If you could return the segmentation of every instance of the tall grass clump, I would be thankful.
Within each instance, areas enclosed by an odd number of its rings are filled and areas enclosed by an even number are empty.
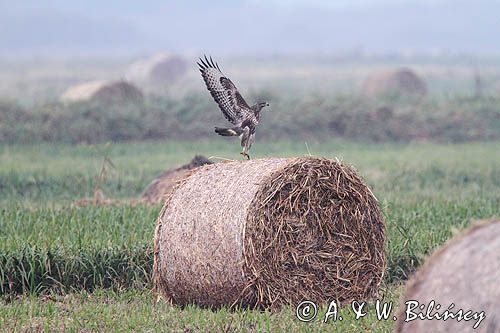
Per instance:
[[[67,293],[78,290],[91,290],[106,288],[116,290],[138,288],[144,288],[150,284],[150,277],[152,269],[152,249],[148,244],[129,247],[115,248],[100,248],[96,247],[84,248],[74,251],[66,251],[56,248],[45,248],[34,245],[26,245],[13,251],[0,251],[0,293],[7,297],[20,293],[38,294],[49,292]]]
[[[12,204],[0,210],[0,292],[5,296],[21,293],[37,294],[49,291],[64,293],[75,290],[93,290],[97,288],[110,288],[116,290],[130,288],[143,288],[149,285],[153,258],[151,242],[155,218],[158,208],[146,207],[123,207],[45,208],[31,209]]]

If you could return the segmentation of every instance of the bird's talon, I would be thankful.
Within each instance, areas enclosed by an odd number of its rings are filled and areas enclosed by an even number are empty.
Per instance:
[[[228,78],[224,76],[216,62],[211,58],[204,57],[199,59],[198,66],[207,87],[224,115],[236,127],[228,128],[223,128],[215,127],[215,132],[222,136],[236,136],[240,137],[240,143],[243,150],[240,154],[248,160],[251,160],[250,155],[245,152],[250,149],[255,137],[255,129],[259,122],[260,113],[263,108],[269,106],[269,103],[261,101],[251,106],[247,105],[232,82]]]

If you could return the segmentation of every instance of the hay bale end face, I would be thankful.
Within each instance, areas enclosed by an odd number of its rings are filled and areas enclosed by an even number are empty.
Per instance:
[[[408,282],[405,293],[400,302],[397,317],[396,332],[406,333],[425,332],[499,332],[500,326],[500,220],[479,223],[454,238],[433,254]],[[445,320],[424,320],[418,319],[406,322],[407,316],[411,319],[414,313],[421,313],[425,316],[431,301],[435,302],[434,308],[430,310],[431,315],[438,314],[443,315],[453,302],[454,306],[450,311],[455,314],[462,308],[464,314],[471,309],[470,317],[474,313],[478,314],[484,310],[485,317],[476,329],[472,328],[480,319],[460,320],[449,318]],[[420,305],[424,305],[424,309],[412,309],[415,303],[404,304],[409,301],[416,301]]]
[[[385,225],[376,199],[368,188],[352,169],[334,161],[317,158],[290,158],[286,159],[263,159],[240,162],[219,163],[202,167],[178,184],[168,197],[159,216],[155,233],[154,279],[158,292],[180,306],[191,303],[212,307],[238,305],[248,307],[274,309],[286,304],[296,305],[305,298],[321,303],[337,300],[341,303],[369,298],[376,292],[385,272],[384,241]]]
[[[405,68],[401,68],[401,69],[374,74],[368,77],[362,84],[362,91],[366,96],[375,97],[386,95],[404,95],[423,96],[427,94],[427,87],[425,81],[414,72],[412,70]]]

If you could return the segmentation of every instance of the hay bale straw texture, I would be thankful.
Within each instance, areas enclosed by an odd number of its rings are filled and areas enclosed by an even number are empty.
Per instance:
[[[61,96],[61,101],[67,103],[71,103],[85,101],[94,101],[106,103],[117,103],[142,102],[144,98],[143,93],[137,88],[128,82],[121,80],[116,81],[95,81],[84,83],[68,88]]]
[[[237,162],[218,163],[201,167],[177,185],[167,199],[158,219],[155,235],[154,278],[157,289],[163,296],[180,305],[192,303],[208,307],[233,306],[274,309],[286,304],[296,305],[305,298],[321,303],[333,300],[343,303],[353,300],[363,300],[372,296],[377,290],[385,271],[384,243],[385,225],[376,199],[369,189],[351,168],[327,159],[305,157],[278,159],[274,158]]]
[[[416,332],[500,332],[500,220],[478,223],[461,234],[455,237],[429,257],[425,264],[417,271],[407,284],[405,293],[400,302],[397,318],[396,331],[405,333]],[[425,309],[415,309],[414,312],[426,313],[428,304],[434,299],[435,305],[431,315],[437,312],[442,314],[453,303],[452,313],[457,313],[460,308],[464,313],[470,310],[477,313],[484,311],[485,317],[476,329],[472,329],[477,320],[461,321],[450,318],[446,320],[416,320],[405,322],[407,307],[404,303],[409,300],[414,300],[425,305]],[[441,305],[440,309],[436,309],[437,304]]]
[[[212,162],[202,155],[196,155],[189,163],[173,169],[166,170],[146,187],[141,196],[141,199],[145,202],[154,204],[163,203],[167,195],[173,188],[176,183],[190,174],[190,170],[206,164],[212,164]]]
[[[374,74],[368,77],[362,84],[362,92],[369,97],[375,97],[383,95],[405,95],[424,96],[427,92],[426,82],[410,69],[404,68],[403,68],[392,71],[388,71]]]

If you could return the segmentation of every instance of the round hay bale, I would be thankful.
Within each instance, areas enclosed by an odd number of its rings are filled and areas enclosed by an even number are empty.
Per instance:
[[[306,158],[262,159],[240,162],[219,163],[202,167],[178,184],[168,197],[158,219],[154,243],[154,282],[160,294],[177,304],[183,305],[191,303],[212,307],[240,305],[246,307],[274,309],[286,304],[296,305],[305,298],[320,303],[336,300],[342,304],[350,301],[367,299],[376,292],[385,272],[384,240],[385,226],[376,198],[352,169],[337,162],[325,159],[305,157]]]
[[[169,53],[162,53],[153,56],[147,59],[141,60],[134,63],[128,68],[126,75],[127,79],[139,85],[151,88],[155,88],[155,86],[167,86],[175,83],[185,75],[188,69],[186,62],[182,57]]]
[[[177,168],[167,170],[149,184],[143,192],[141,196],[141,199],[148,203],[156,204],[157,203],[163,203],[167,194],[169,193],[177,182],[189,175],[190,171],[191,170],[200,166],[208,164],[212,164],[212,162],[202,155],[196,155],[189,163]]]
[[[499,332],[500,326],[500,220],[496,220],[477,224],[455,237],[429,257],[425,263],[408,282],[405,293],[400,302],[397,318],[396,331],[405,333],[420,332]],[[431,301],[435,302],[434,308],[430,312],[431,316],[437,313],[444,316],[444,312],[453,302],[454,306],[450,311],[456,315],[461,308],[464,314],[470,310],[478,315],[483,310],[486,318],[479,322],[479,326],[475,330],[473,327],[480,317],[468,321],[449,318],[445,320],[424,320],[418,319],[405,322],[407,309],[413,313],[421,313],[425,315]],[[411,309],[415,304],[404,304],[410,300],[417,301],[420,305],[424,305],[424,309]],[[408,319],[413,318],[413,314],[408,313]],[[441,305],[438,310],[437,304]]]
[[[141,91],[130,83],[122,80],[116,81],[94,81],[81,84],[68,88],[61,96],[61,101],[67,103],[71,103],[85,101],[97,101],[97,102],[113,104],[117,103],[142,102],[144,97]]]
[[[362,92],[369,97],[376,97],[382,95],[409,95],[424,96],[427,92],[427,87],[425,81],[412,71],[406,68],[402,68],[397,70],[379,73],[369,76],[362,84]]]

